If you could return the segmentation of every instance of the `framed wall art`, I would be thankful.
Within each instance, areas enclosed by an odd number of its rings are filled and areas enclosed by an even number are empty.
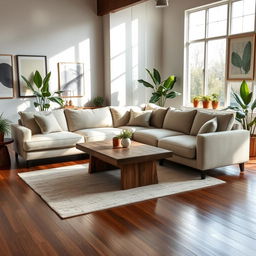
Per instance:
[[[4,54],[0,54],[0,99],[10,99],[14,97],[14,91],[13,72],[13,57],[12,55]]]
[[[227,70],[227,80],[253,80],[254,76],[254,72],[255,38],[255,34],[243,34],[245,35],[233,36],[228,39],[228,49]]]
[[[47,73],[47,60],[46,56],[32,55],[18,55],[16,56],[17,64],[17,69],[19,93],[19,97],[34,97],[33,92],[28,88],[27,88],[26,84],[22,78],[22,76],[23,76],[29,80],[31,80],[32,75],[37,71],[43,76],[41,77],[45,77]]]
[[[61,62],[62,63],[58,63],[58,70],[59,86],[59,90],[63,91],[64,92],[60,95],[65,98],[79,97],[83,97],[85,92],[84,75],[84,65],[83,63]]]

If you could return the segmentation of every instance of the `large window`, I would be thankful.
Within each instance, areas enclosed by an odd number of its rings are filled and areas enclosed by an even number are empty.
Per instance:
[[[192,97],[200,95],[209,95],[216,93],[220,95],[220,105],[224,106],[229,101],[230,97],[228,96],[233,83],[228,84],[225,78],[226,70],[226,56],[227,38],[230,35],[255,31],[255,9],[256,0],[229,0],[196,9],[190,10],[186,12],[187,27],[185,36],[186,40],[185,49],[186,58],[185,73],[185,79],[186,105],[190,104]]]

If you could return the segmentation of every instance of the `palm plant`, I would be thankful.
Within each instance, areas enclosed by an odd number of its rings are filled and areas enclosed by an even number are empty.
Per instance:
[[[230,106],[226,109],[231,109],[235,111],[236,111],[236,120],[240,123],[242,124],[243,129],[250,131],[251,136],[253,136],[255,132],[256,128],[256,118],[254,115],[254,111],[256,107],[256,98],[253,102],[252,95],[253,97],[253,92],[251,92],[248,85],[244,79],[240,87],[240,94],[236,93],[233,90],[232,94],[237,104],[237,106]]]
[[[64,103],[64,101],[60,96],[60,94],[64,91],[57,91],[52,94],[49,90],[49,81],[51,76],[51,72],[50,72],[46,75],[44,79],[42,79],[42,77],[38,71],[36,71],[33,75],[31,80],[33,81],[31,82],[23,76],[22,77],[24,81],[25,81],[27,86],[33,93],[36,97],[36,102],[34,102],[34,105],[37,109],[38,107],[40,111],[45,111],[49,109],[50,107],[50,102],[52,102],[56,103],[62,107]]]
[[[147,72],[151,78],[153,82],[153,84],[141,79],[137,81],[145,86],[145,87],[154,89],[153,90],[152,95],[149,102],[151,103],[155,103],[162,107],[164,106],[167,99],[169,98],[171,99],[181,94],[179,92],[173,91],[172,90],[174,86],[176,81],[176,77],[173,75],[164,80],[161,80],[161,76],[158,70],[154,69],[153,68],[153,72],[152,72],[147,69],[146,70]]]
[[[3,116],[3,113],[1,113],[0,118],[0,137],[2,141],[5,134],[6,135],[10,133],[10,127],[11,123],[7,118],[6,120]]]

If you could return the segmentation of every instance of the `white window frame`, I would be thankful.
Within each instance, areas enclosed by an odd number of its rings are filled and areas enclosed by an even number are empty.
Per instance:
[[[191,106],[191,98],[190,93],[191,91],[189,77],[189,48],[190,44],[202,42],[204,43],[204,59],[203,80],[203,94],[206,95],[207,79],[206,69],[207,67],[207,52],[208,42],[214,40],[222,39],[226,39],[226,58],[227,60],[228,48],[228,39],[231,34],[232,5],[233,2],[237,2],[241,0],[225,0],[218,2],[191,9],[185,11],[184,40],[184,66],[183,79],[184,83],[183,90],[183,105],[187,106]],[[226,35],[222,36],[212,37],[207,37],[207,31],[208,17],[209,9],[223,5],[227,5],[227,22]],[[201,11],[205,10],[206,13],[205,18],[205,35],[203,39],[189,41],[189,14],[196,12]],[[225,89],[225,93],[224,91],[225,97],[224,106],[228,105],[230,101],[230,90],[229,81],[227,81],[227,63],[225,63],[225,79],[224,83]],[[254,22],[254,31],[243,33],[233,34],[231,35],[236,35],[256,32],[256,16]],[[255,84],[253,80],[252,82],[253,86],[253,90],[255,90]],[[255,5],[255,15],[256,13],[256,3]]]

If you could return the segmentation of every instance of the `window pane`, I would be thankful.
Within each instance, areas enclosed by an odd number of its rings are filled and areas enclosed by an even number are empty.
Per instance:
[[[240,0],[242,1],[237,1],[232,3],[232,9],[231,30],[231,34],[235,34],[240,33],[254,31],[255,10],[255,0]]]
[[[226,39],[222,39],[218,40],[213,40],[208,42],[208,48],[207,53],[208,51],[207,64],[207,72],[206,70],[207,78],[207,93],[208,95],[212,95],[214,93],[219,94],[220,98],[220,105],[224,105],[225,101],[225,67],[226,45]]]
[[[204,74],[204,43],[194,43],[189,46],[189,76],[190,92],[190,96],[192,97],[203,94]]]
[[[200,11],[192,13],[189,16],[189,39],[190,41],[193,40],[201,39],[205,37],[205,10],[201,11]]]
[[[210,8],[208,14],[208,37],[213,37],[226,35],[227,33],[227,11],[228,5],[221,5],[221,6]]]

